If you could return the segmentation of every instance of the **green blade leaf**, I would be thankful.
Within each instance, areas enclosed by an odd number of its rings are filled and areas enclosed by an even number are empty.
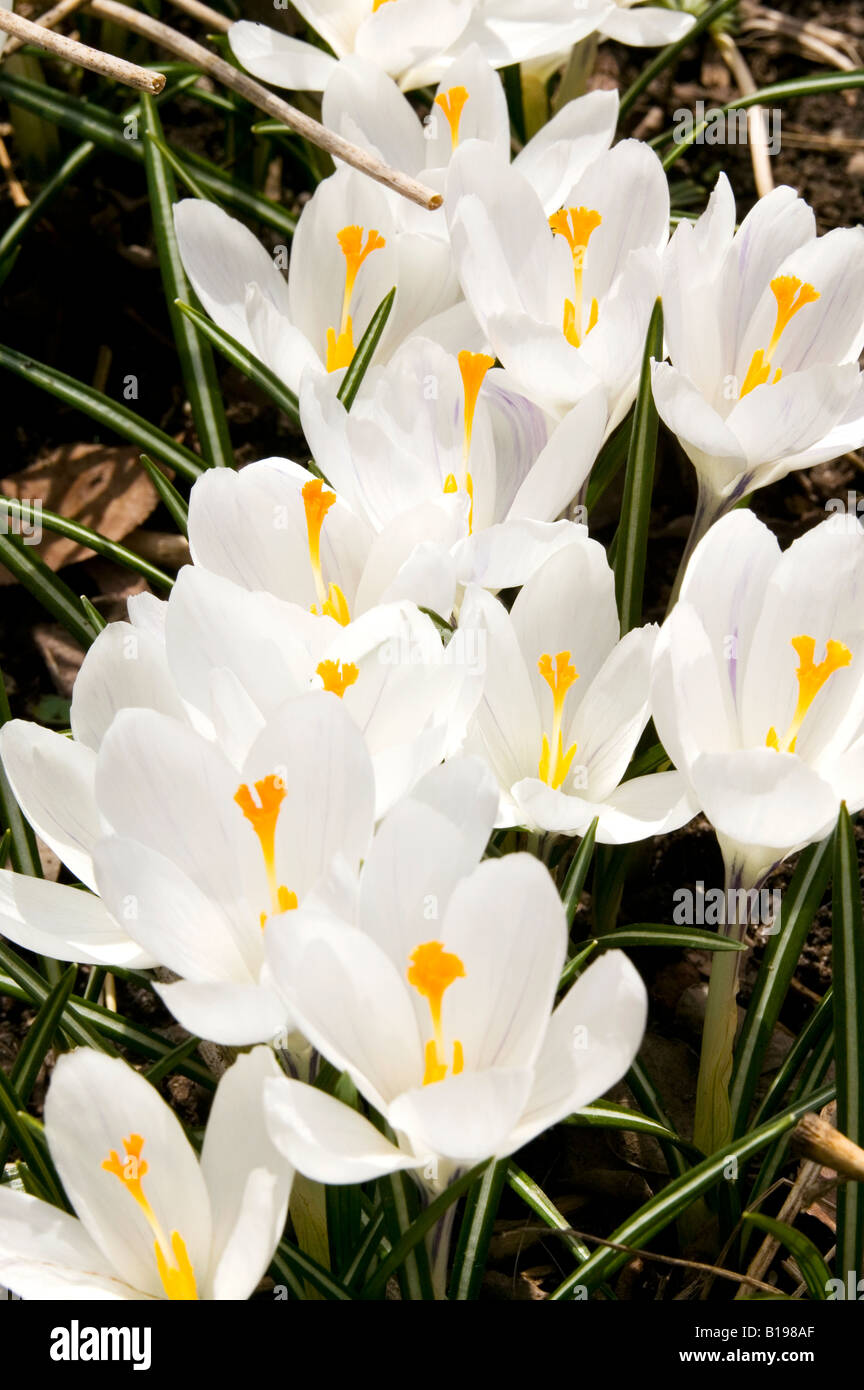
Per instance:
[[[188,537],[188,503],[156,464],[147,455],[141,454],[140,460],[179,531],[182,535]]]
[[[18,1148],[24,1160],[53,1205],[68,1208],[63,1196],[62,1188],[45,1151],[35,1138],[28,1122],[31,1118],[20,1109],[16,1094],[4,1071],[0,1067],[0,1120]]]
[[[87,162],[96,150],[94,142],[86,141],[79,145],[44,183],[28,206],[24,208],[7,228],[0,240],[0,262],[5,261],[18,246],[25,232],[34,221],[43,215],[46,208],[55,197]]]
[[[632,429],[632,417],[628,417],[618,426],[616,430],[603,446],[591,470],[585,495],[585,504],[590,518],[592,510],[625,463],[629,449]]]
[[[565,1119],[563,1123],[571,1126],[593,1128],[610,1128],[650,1135],[662,1142],[674,1145],[698,1161],[705,1157],[696,1146],[679,1136],[667,1126],[626,1106],[600,1101],[589,1105]]]
[[[834,837],[832,904],[832,938],[833,970],[836,983],[834,997],[834,1051],[837,1080],[837,1128],[859,1147],[864,1143],[864,987],[864,926],[860,880],[853,823],[843,803]],[[837,1198],[836,1272],[844,1282],[851,1270],[856,1279],[860,1276],[864,1241],[864,1189],[857,1181],[840,1185]]]
[[[455,1301],[473,1300],[477,1298],[485,1269],[491,1238],[508,1167],[508,1160],[500,1160],[490,1164],[480,1179],[469,1191],[461,1224],[450,1281],[448,1298]]]
[[[380,341],[390,315],[396,295],[395,285],[381,302],[372,317],[355,352],[338,392],[338,398],[349,411]]]
[[[633,1062],[625,1078],[626,1083],[643,1111],[666,1131],[673,1132],[659,1092],[652,1078],[644,1066],[637,1058]],[[659,1139],[660,1144],[670,1172],[678,1176],[687,1171],[688,1166],[680,1149],[674,1144],[663,1139]]]
[[[738,0],[716,0],[697,20],[684,37],[660,51],[656,57],[642,69],[639,76],[627,90],[621,100],[619,110],[619,123],[630,110],[639,96],[667,66],[675,62],[684,49],[701,33],[719,20],[738,3]]]
[[[174,228],[173,209],[177,194],[173,173],[153,139],[162,138],[162,126],[153,100],[145,94],[142,102],[145,126],[145,164],[155,241],[172,330],[180,361],[181,370],[202,454],[206,461],[215,466],[234,468],[234,458],[218,380],[211,350],[177,308],[177,301],[189,298],[189,288]]]
[[[12,1067],[9,1078],[10,1084],[15,1093],[19,1109],[26,1106],[47,1053],[50,1048],[77,976],[77,966],[70,965],[53,988],[30,1028]],[[12,1142],[12,1132],[0,1123],[0,1173],[2,1173]]]
[[[449,1185],[441,1194],[425,1207],[404,1233],[361,1292],[360,1297],[365,1300],[377,1299],[382,1295],[390,1278],[403,1264],[418,1244],[457,1200],[468,1190],[488,1165],[484,1162],[471,1169]]]
[[[194,480],[204,471],[201,460],[162,431],[123,405],[62,372],[23,355],[0,344],[0,365],[26,381],[36,385],[95,420],[102,426],[146,450],[185,476]]]
[[[36,512],[31,504],[17,499],[0,497],[0,524],[5,516],[32,524],[41,524],[45,529],[76,541],[94,551],[98,554],[140,574],[158,587],[171,589],[173,583],[172,578],[157,566],[120,544],[111,540],[83,524],[41,507]]]
[[[819,1250],[807,1236],[788,1224],[757,1212],[745,1212],[742,1218],[743,1222],[766,1233],[787,1247],[795,1258],[811,1299],[818,1301],[826,1301],[831,1274]]]
[[[312,1285],[325,1300],[338,1301],[352,1301],[352,1294],[313,1258],[287,1241],[282,1241],[278,1247],[273,1259],[271,1267],[290,1287],[294,1287],[297,1298],[305,1299],[304,1282]]]
[[[602,948],[635,948],[647,946],[659,946],[717,951],[742,951],[746,949],[745,944],[719,935],[713,931],[701,928],[653,923],[640,923],[617,928],[597,939]]]
[[[641,1247],[647,1244],[707,1191],[722,1181],[731,1161],[741,1166],[754,1154],[791,1130],[806,1111],[826,1104],[835,1096],[834,1087],[828,1086],[817,1094],[788,1108],[762,1126],[728,1144],[670,1183],[614,1231],[610,1239],[618,1245]],[[552,1301],[569,1300],[579,1288],[590,1293],[631,1258],[627,1253],[606,1248],[595,1252],[549,1296]]]
[[[746,1127],[750,1108],[762,1068],[763,1060],[809,931],[827,885],[831,866],[833,842],[829,835],[821,844],[811,846],[802,854],[790,884],[783,896],[780,921],[773,926],[781,928],[771,936],[744,1019],[742,1030],[735,1049],[730,1095],[733,1133],[738,1134]]]
[[[652,313],[647,335],[635,408],[628,456],[614,565],[616,593],[622,636],[641,623],[644,576],[658,428],[658,418],[651,387],[651,359],[661,360],[663,355],[663,315],[661,303],[658,299]]]
[[[43,607],[57,619],[86,651],[97,635],[78,599],[65,583],[44,564],[31,547],[26,545],[20,538],[0,533],[0,562],[30,591]]]
[[[794,1079],[810,1054],[820,1047],[826,1033],[833,1033],[833,990],[829,988],[807,1022],[770,1083],[755,1115],[754,1123],[758,1124],[774,1113],[781,1104]]]
[[[584,835],[568,869],[561,891],[562,902],[566,912],[568,927],[572,927],[593,855],[599,817],[595,817]]]
[[[210,319],[186,303],[178,300],[177,307],[194,325],[198,332],[215,344],[227,359],[270,396],[273,401],[295,422],[299,424],[299,407],[296,395],[267,367]]]

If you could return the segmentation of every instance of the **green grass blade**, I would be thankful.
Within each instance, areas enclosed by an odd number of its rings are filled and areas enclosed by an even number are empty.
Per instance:
[[[864,70],[858,69],[850,72],[831,72],[769,85],[751,94],[739,97],[723,105],[712,107],[710,115],[712,119],[727,112],[805,96],[837,92],[864,86]],[[707,120],[698,124],[694,123],[692,131],[685,137],[678,136],[672,149],[663,159],[664,168],[668,170],[698,139],[707,126]],[[671,133],[667,133],[667,138],[671,138]]]
[[[834,1052],[837,1081],[837,1128],[859,1147],[864,1143],[864,941],[861,888],[853,823],[844,803],[841,808],[834,839],[832,903],[832,948],[835,985],[834,1000]],[[837,1203],[836,1274],[844,1280],[852,1270],[856,1281],[861,1275],[864,1250],[864,1189],[859,1182],[847,1182],[838,1188]]]
[[[14,1089],[0,1067],[0,1120],[18,1148],[22,1157],[53,1205],[66,1208],[61,1186],[43,1149],[34,1137],[27,1122],[29,1118],[20,1108]]]
[[[173,172],[153,140],[162,138],[162,126],[153,100],[145,94],[143,100],[145,131],[145,164],[155,242],[172,330],[180,361],[181,370],[202,454],[205,460],[213,466],[234,467],[234,457],[221,397],[221,391],[209,343],[203,341],[177,307],[177,300],[189,299],[189,289],[174,228],[173,207],[178,198]]]
[[[632,417],[629,414],[603,446],[591,471],[585,495],[585,503],[589,518],[594,507],[625,463],[629,448],[632,429]]]
[[[355,352],[338,392],[338,397],[347,411],[351,408],[382,336],[392,309],[396,293],[395,285],[382,300],[372,317]]]
[[[756,1112],[753,1123],[758,1125],[776,1111],[809,1055],[820,1046],[826,1033],[833,1033],[833,990],[829,988],[800,1033],[771,1082]]]
[[[199,332],[217,347],[227,359],[270,396],[273,401],[295,422],[299,424],[299,407],[296,395],[264,364],[206,316],[182,301],[178,301],[177,306],[181,313],[188,318]]]
[[[16,1096],[19,1109],[26,1107],[46,1055],[50,1048],[77,976],[77,966],[70,964],[51,991],[30,1028],[10,1071],[10,1085]],[[0,1173],[2,1173],[12,1142],[12,1135],[9,1129],[0,1124]]]
[[[181,494],[158,466],[146,454],[142,454],[139,459],[154,485],[159,496],[172,518],[179,532],[188,538],[188,504]]]
[[[0,525],[4,516],[30,523],[40,524],[47,530],[76,541],[100,555],[136,572],[158,587],[171,589],[173,583],[172,578],[160,568],[118,543],[111,540],[83,524],[43,508],[36,512],[31,504],[17,499],[0,497]]]
[[[592,860],[599,817],[595,817],[583,837],[567,871],[561,890],[561,898],[566,911],[568,927],[572,927],[590,866]]]
[[[716,0],[697,20],[686,35],[674,43],[661,50],[654,59],[643,68],[639,76],[627,90],[621,100],[619,111],[619,123],[630,110],[639,96],[666,67],[675,62],[684,49],[701,33],[719,20],[738,3],[738,0]]]
[[[282,1241],[274,1256],[271,1268],[275,1270],[295,1292],[298,1298],[305,1299],[304,1282],[312,1285],[325,1300],[336,1301],[352,1301],[352,1294],[313,1258],[288,1242]]]
[[[810,847],[802,854],[792,879],[783,897],[778,931],[771,936],[744,1019],[742,1030],[735,1051],[730,1092],[730,1104],[734,1135],[742,1132],[746,1125],[765,1055],[809,931],[827,885],[831,867],[833,842],[830,836],[821,843]]]
[[[393,1247],[388,1257],[384,1260],[364,1287],[360,1295],[365,1301],[381,1298],[391,1276],[402,1267],[408,1257],[453,1204],[468,1190],[488,1165],[484,1163],[472,1168],[451,1184],[428,1205],[424,1208]]]
[[[600,1101],[589,1105],[565,1119],[563,1123],[576,1127],[614,1129],[650,1135],[662,1143],[673,1145],[699,1162],[704,1156],[696,1146],[681,1137],[668,1127],[651,1118],[625,1106],[606,1101]]]
[[[200,200],[218,203],[187,166],[163,139],[154,134],[152,130],[147,131],[147,142],[152,144],[159,153],[164,161],[192,195]]]
[[[617,1244],[632,1247],[643,1247],[710,1189],[723,1180],[727,1167],[733,1159],[740,1167],[753,1155],[792,1129],[806,1111],[828,1103],[835,1095],[834,1087],[828,1086],[818,1093],[788,1108],[762,1126],[728,1144],[680,1177],[675,1179],[614,1231],[610,1239]],[[571,1299],[577,1290],[586,1290],[589,1294],[631,1258],[629,1253],[605,1248],[595,1252],[551,1294],[551,1302]]]
[[[653,923],[640,923],[617,928],[597,939],[601,948],[641,948],[647,946],[661,946],[674,948],[719,951],[744,951],[747,945],[719,935],[717,932],[701,928]]]
[[[809,1297],[815,1301],[826,1301],[830,1278],[830,1272],[819,1250],[806,1235],[786,1223],[757,1212],[744,1212],[742,1219],[744,1223],[766,1233],[787,1247],[795,1259],[807,1288]]]
[[[0,238],[0,262],[4,261],[18,245],[30,225],[43,214],[47,206],[87,162],[96,150],[95,144],[86,140],[74,150],[45,182],[28,205],[19,213]]]
[[[641,623],[644,576],[658,428],[658,417],[651,388],[651,359],[661,360],[663,355],[663,307],[658,299],[652,313],[647,335],[635,408],[625,478],[620,522],[614,566],[616,594],[621,624],[621,636]]]
[[[574,1234],[570,1230],[570,1224],[567,1220],[534,1180],[513,1162],[509,1161],[507,1165],[506,1181],[508,1185],[522,1200],[550,1229],[561,1233],[567,1246],[580,1261],[586,1260],[590,1254],[588,1247]]]
[[[625,1081],[643,1112],[665,1131],[674,1132],[670,1121],[666,1113],[662,1099],[652,1078],[638,1058],[632,1064]],[[688,1168],[681,1149],[676,1145],[664,1139],[659,1139],[660,1144],[670,1172],[680,1177]]]
[[[485,1268],[495,1221],[508,1167],[508,1160],[500,1160],[490,1164],[478,1182],[469,1191],[461,1224],[450,1281],[448,1297],[454,1301],[475,1300],[478,1296]]]
[[[67,404],[89,416],[99,424],[158,458],[186,477],[195,480],[204,470],[201,460],[192,452],[177,444],[168,435],[123,405],[91,387],[60,371],[23,355],[8,347],[0,345],[0,365],[24,380],[41,388]]]
[[[43,607],[57,619],[86,651],[97,634],[72,590],[41,561],[30,546],[25,545],[21,538],[0,534],[0,562],[30,591]]]

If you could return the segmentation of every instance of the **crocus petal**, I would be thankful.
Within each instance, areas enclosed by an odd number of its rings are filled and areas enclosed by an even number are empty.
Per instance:
[[[227,981],[206,983],[184,980],[169,984],[156,985],[156,989],[170,1013],[189,1033],[226,1046],[242,1047],[272,1040],[283,1033],[289,1012],[276,993],[265,986]]]
[[[144,1300],[154,1296],[135,1289],[121,1278],[87,1233],[81,1221],[36,1197],[0,1186],[0,1282],[24,1299],[38,1301]]]
[[[35,831],[55,852],[74,875],[89,887],[95,888],[91,851],[102,831],[94,793],[95,756],[92,750],[59,734],[21,720],[11,720],[0,731],[0,747],[4,768],[16,798]]]
[[[210,1199],[213,1226],[211,1250],[212,1298],[219,1300],[241,1300],[249,1297],[266,1271],[284,1228],[293,1172],[273,1144],[266,1129],[263,1102],[265,1082],[282,1075],[271,1049],[260,1047],[240,1057],[221,1077],[209,1114],[200,1163]]]
[[[396,1148],[358,1112],[320,1090],[298,1081],[282,1078],[265,1082],[264,1090],[266,1122],[273,1142],[295,1168],[319,1183],[355,1184],[398,1171],[420,1166],[418,1160]]]
[[[302,91],[322,91],[337,67],[336,60],[317,47],[275,30],[266,25],[242,20],[231,25],[228,32],[231,49],[241,66],[260,80],[279,87]]]
[[[124,622],[113,622],[99,634],[87,653],[75,682],[69,718],[75,741],[96,750],[116,713],[124,707],[153,708],[180,720],[185,720],[185,712],[166,658],[164,641],[145,630]]]
[[[67,886],[7,870],[0,870],[0,934],[24,948],[60,960],[137,969],[147,969],[158,963],[158,959],[131,940],[100,899],[89,893]]]
[[[410,1135],[413,1147],[431,1166],[436,1155],[471,1163],[496,1155],[507,1146],[511,1133],[526,1103],[532,1085],[532,1072],[528,1069],[493,1068],[482,1072],[464,1072],[436,1084],[414,1089],[399,1097],[390,1108],[388,1118],[393,1127]]]
[[[605,37],[627,45],[661,47],[681,40],[695,22],[695,15],[678,13],[652,5],[639,6],[629,9],[618,7],[602,21],[598,31]]]

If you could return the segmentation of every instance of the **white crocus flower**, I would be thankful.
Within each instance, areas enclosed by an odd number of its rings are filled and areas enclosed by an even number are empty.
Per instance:
[[[199,1161],[178,1120],[154,1087],[124,1062],[84,1048],[58,1058],[45,1103],[45,1131],[50,1153],[76,1216],[31,1196],[0,1185],[0,1280],[24,1299],[45,1301],[248,1300],[267,1269],[283,1232],[293,1173],[265,1131],[262,1092],[265,1081],[277,1079],[280,1071],[269,1049],[260,1048],[240,1058],[221,1078],[215,1094]]]
[[[638,141],[628,139],[593,161],[562,198],[560,208],[549,216],[535,190],[517,170],[491,157],[484,142],[470,141],[458,148],[451,161],[445,202],[456,269],[467,301],[489,342],[519,389],[561,417],[599,381],[607,395],[608,434],[625,415],[634,398],[648,322],[659,289],[660,255],[668,239],[669,197],[665,175],[655,153]]]
[[[680,223],[664,257],[663,292],[666,340],[671,362],[653,364],[653,393],[661,418],[677,436],[698,474],[699,498],[690,549],[712,523],[749,493],[799,469],[832,459],[864,442],[864,385],[856,363],[864,341],[864,228],[836,229],[817,239],[813,210],[788,187],[778,187],[757,203],[736,232],[734,196],[726,176],[721,174],[705,213],[694,224]]]
[[[296,8],[332,49],[335,59],[314,46],[257,23],[241,21],[228,30],[233,53],[243,67],[266,83],[297,90],[324,90],[337,59],[353,53],[370,60],[397,81],[404,91],[436,82],[466,50],[475,44],[489,63],[496,68],[563,53],[614,15],[616,0],[494,0],[348,0],[299,0]]]
[[[437,88],[429,116],[422,122],[410,101],[374,62],[354,56],[342,60],[332,72],[323,96],[322,117],[325,124],[340,135],[435,188],[443,189],[445,172],[455,150],[468,140],[479,139],[488,145],[487,155],[509,164],[511,153],[510,119],[501,79],[475,45],[453,62]],[[512,166],[532,185],[549,215],[561,206],[562,200],[591,162],[610,147],[617,127],[618,92],[598,90],[567,103],[515,156]],[[395,193],[390,195],[394,217],[417,230],[447,236],[446,220],[443,211],[426,212]]]
[[[564,910],[547,870],[532,856],[517,854],[485,862],[456,881],[470,851],[419,812],[406,819],[362,875],[358,927],[312,909],[299,914],[295,930],[272,941],[271,963],[306,1036],[333,1065],[349,1074],[363,1097],[391,1126],[393,1143],[354,1110],[304,1083],[278,1079],[265,1089],[265,1102],[272,1139],[295,1167],[319,1182],[355,1183],[402,1169],[411,1170],[429,1193],[441,1191],[458,1173],[483,1160],[510,1154],[559,1120],[596,1099],[625,1074],[639,1048],[646,1018],[646,992],[639,975],[623,953],[609,952],[584,972],[555,1010],[554,1000],[566,953],[567,928]]]
[[[519,585],[554,551],[588,534],[585,526],[557,520],[585,482],[601,445],[606,423],[605,395],[598,385],[557,426],[540,408],[512,389],[506,373],[493,368],[493,357],[464,350],[455,356],[429,340],[416,338],[403,345],[388,366],[371,371],[349,414],[330,385],[316,377],[306,378],[301,393],[301,421],[316,461],[356,514],[364,517],[379,536],[379,548],[388,536],[404,534],[405,524],[447,495],[461,499],[458,534],[451,549],[454,572],[461,584],[472,582],[494,589]]]
[[[853,813],[864,804],[864,535],[855,518],[830,519],[799,538],[782,555],[774,535],[748,511],[737,510],[713,526],[694,551],[685,575],[680,598],[660,631],[652,683],[652,710],[659,737],[718,835],[731,882],[746,889],[758,886],[782,858],[828,834],[844,800]]]
[[[448,248],[440,237],[405,231],[396,223],[388,195],[367,177],[343,167],[320,184],[300,215],[291,244],[287,281],[275,261],[249,229],[210,202],[193,199],[181,201],[173,209],[178,245],[186,273],[205,309],[214,321],[296,392],[304,369],[310,367],[323,374],[343,371],[349,364],[375,310],[394,285],[398,294],[377,350],[377,360],[386,360],[397,344],[460,300]]]
[[[615,0],[615,8],[598,26],[599,35],[603,38],[634,46],[664,46],[682,39],[695,22],[695,15],[647,3],[643,0]]]
[[[649,677],[657,630],[653,625],[633,630],[620,640],[613,577],[602,547],[592,540],[568,546],[546,561],[520,590],[510,613],[495,599],[478,588],[469,590],[460,615],[460,625],[484,634],[486,672],[483,694],[466,739],[466,750],[483,757],[492,769],[502,792],[498,823],[569,834],[583,834],[598,816],[597,840],[602,843],[626,843],[678,828],[696,813],[679,773],[665,772],[622,780],[649,717]]]

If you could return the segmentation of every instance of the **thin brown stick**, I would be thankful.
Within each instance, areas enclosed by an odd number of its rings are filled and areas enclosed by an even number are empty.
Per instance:
[[[0,30],[40,47],[78,66],[118,81],[137,90],[157,94],[164,88],[166,79],[163,74],[148,70],[55,33],[40,24],[29,21],[10,11],[0,10]]]
[[[233,24],[231,19],[198,0],[169,0],[172,5],[196,19],[210,30],[226,34]]]
[[[750,1276],[702,1262],[664,1255],[654,1252],[614,1242],[573,1228],[557,1231],[552,1228],[544,1227],[545,1235],[570,1235],[579,1239],[640,1258],[677,1267],[703,1272],[741,1284],[751,1286],[776,1295],[776,1288]]]
[[[38,17],[34,18],[32,22],[43,28],[52,29],[56,28],[59,23],[71,13],[82,7],[86,0],[60,0],[60,2]],[[12,36],[4,46],[2,55],[4,59],[19,49],[25,40]]]
[[[88,7],[91,12],[124,26],[189,62],[263,111],[325,151],[429,211],[438,208],[443,201],[441,195],[408,176],[392,169],[366,151],[334,133],[205,48],[165,24],[114,0],[92,0]]]
[[[4,174],[13,206],[20,209],[30,206],[30,201],[16,174],[4,140],[0,137],[0,169]]]
[[[771,192],[775,186],[767,144],[767,117],[764,106],[753,106],[747,109],[747,122],[751,160],[757,192],[761,198]],[[720,32],[713,37],[722,58],[732,74],[742,96],[751,96],[756,93],[757,87],[747,63],[732,37],[728,33]]]

